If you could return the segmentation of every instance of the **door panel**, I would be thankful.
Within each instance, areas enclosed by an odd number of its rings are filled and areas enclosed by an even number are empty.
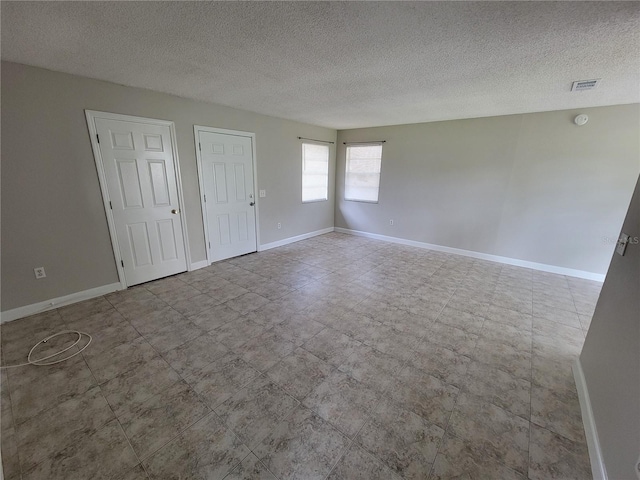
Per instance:
[[[210,244],[209,251],[211,262],[257,251],[255,216],[254,204],[252,138],[243,136],[199,131],[198,136],[201,152],[202,173],[205,198],[205,214]]]
[[[228,201],[226,181],[226,167],[224,163],[213,163],[213,179],[214,183],[213,185],[215,193],[214,197],[217,203],[227,203]]]
[[[121,258],[124,265],[126,284],[130,286],[186,271],[186,259],[170,131],[168,126],[129,121],[95,118],[95,126],[100,139],[100,149]]]
[[[174,225],[171,219],[161,220],[156,222],[158,233],[158,237],[160,241],[161,253],[161,258],[164,262],[174,260],[178,259],[178,254],[176,242]]]
[[[134,267],[143,267],[152,264],[150,242],[147,225],[146,223],[128,223],[127,227],[129,235],[129,245],[132,251],[133,263]]]
[[[153,203],[155,207],[166,206],[170,205],[170,199],[167,174],[164,160],[153,160],[148,161],[149,175],[151,183],[153,198]]]
[[[220,245],[227,245],[231,243],[230,234],[230,228],[229,215],[223,214],[217,215],[218,223],[218,231],[219,237],[217,243]]]
[[[243,164],[234,164],[235,171],[235,175],[234,177],[235,181],[236,201],[241,202],[246,201],[245,179],[244,166]]]
[[[118,177],[120,184],[120,192],[122,200],[123,208],[143,208],[142,194],[137,166],[135,160],[126,160],[116,159],[118,170]]]

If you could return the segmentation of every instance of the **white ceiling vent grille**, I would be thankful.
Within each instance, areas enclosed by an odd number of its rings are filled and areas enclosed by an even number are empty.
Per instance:
[[[599,85],[601,79],[594,79],[592,80],[588,80],[574,81],[572,85],[571,91],[582,91],[594,89]]]

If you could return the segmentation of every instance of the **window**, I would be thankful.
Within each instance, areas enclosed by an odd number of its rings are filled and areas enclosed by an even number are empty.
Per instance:
[[[381,166],[382,148],[381,143],[368,145],[347,146],[346,153],[345,198],[347,200],[378,203]]]
[[[324,201],[328,199],[329,146],[306,143],[302,143],[302,202]]]

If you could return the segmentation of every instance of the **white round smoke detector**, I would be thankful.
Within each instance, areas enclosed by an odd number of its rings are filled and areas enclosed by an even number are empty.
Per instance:
[[[588,121],[588,116],[585,114],[579,114],[574,118],[574,122],[576,125],[581,126],[585,125]]]

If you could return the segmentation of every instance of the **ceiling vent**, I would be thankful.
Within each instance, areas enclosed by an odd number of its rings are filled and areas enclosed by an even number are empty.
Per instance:
[[[587,80],[577,81],[573,82],[572,86],[571,91],[582,91],[594,89],[599,85],[601,79],[595,79],[591,80]]]

